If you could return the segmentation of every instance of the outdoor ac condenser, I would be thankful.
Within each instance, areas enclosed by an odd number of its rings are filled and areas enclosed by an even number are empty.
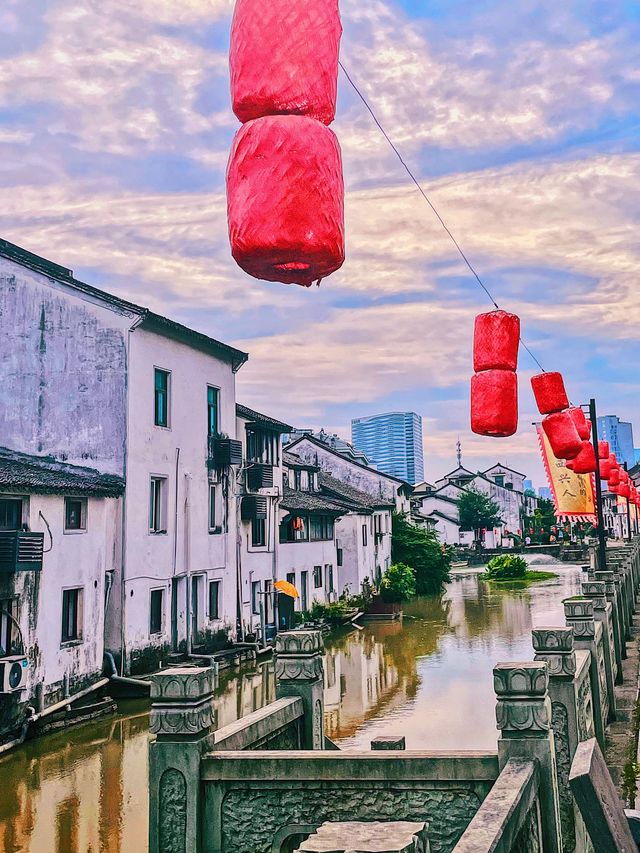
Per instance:
[[[0,693],[11,693],[22,689],[26,686],[26,682],[28,665],[28,660],[25,656],[15,655],[0,659]]]

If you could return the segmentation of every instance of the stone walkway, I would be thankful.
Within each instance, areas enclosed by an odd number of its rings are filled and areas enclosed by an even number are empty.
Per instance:
[[[624,767],[631,761],[640,762],[640,758],[637,754],[637,734],[635,730],[634,718],[638,697],[640,657],[640,613],[633,616],[632,638],[626,644],[628,657],[622,663],[624,682],[615,687],[617,718],[607,729],[605,757],[614,782],[626,807],[635,807],[635,803],[628,801],[634,796],[625,795]],[[636,798],[640,805],[640,780],[638,780]]]

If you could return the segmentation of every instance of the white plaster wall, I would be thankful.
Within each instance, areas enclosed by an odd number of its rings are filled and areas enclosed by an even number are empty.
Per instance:
[[[3,356],[0,360],[0,445],[26,453],[51,454],[60,459],[114,473],[123,474],[124,457],[126,346],[127,330],[134,321],[133,315],[126,315],[45,276],[0,257],[0,338],[3,343]]]
[[[504,488],[498,486],[494,483],[488,481],[482,477],[477,477],[472,481],[473,487],[486,494],[500,507],[502,519],[506,528],[510,531],[516,532],[521,526],[520,516],[521,500],[521,496],[517,492]]]
[[[64,533],[64,496],[32,495],[28,498],[28,524],[30,530],[45,533],[43,570],[4,575],[0,581],[0,599],[15,594],[19,597],[19,620],[29,661],[27,689],[20,699],[26,701],[34,697],[36,684],[44,682],[45,697],[52,694],[54,702],[65,675],[69,675],[71,691],[81,689],[101,674],[103,661],[104,627],[105,573],[115,568],[117,559],[116,548],[120,515],[120,500],[91,498],[87,501],[87,531]],[[62,645],[62,607],[63,589],[82,586],[83,593],[82,641]],[[41,514],[49,525],[50,535]]]
[[[286,573],[295,573],[296,586],[300,592],[301,585],[301,571],[308,571],[308,603],[310,607],[314,600],[323,603],[329,603],[326,588],[327,581],[324,567],[329,564],[333,565],[334,590],[339,593],[341,586],[341,578],[340,569],[337,564],[335,539],[324,541],[307,541],[288,543],[280,543],[278,553],[278,579],[286,580]],[[323,586],[316,589],[313,584],[313,568],[317,565],[323,565]],[[300,600],[296,599],[296,607],[300,606]]]
[[[187,574],[202,574],[205,593],[203,628],[214,630],[224,625],[235,631],[236,597],[236,518],[235,473],[218,490],[218,504],[225,504],[228,533],[210,534],[208,530],[207,411],[207,385],[219,388],[219,430],[232,438],[236,437],[235,396],[235,377],[228,363],[186,345],[138,328],[131,337],[129,382],[130,392],[127,473],[125,566],[125,621],[128,650],[169,643],[171,638],[171,578]],[[149,534],[150,478],[152,474],[167,477],[167,534]],[[154,371],[157,367],[171,372],[169,428],[154,426]],[[161,586],[166,589],[164,628],[162,635],[149,636],[150,590]],[[223,620],[210,622],[206,614],[206,594],[208,580],[222,579],[221,602]],[[179,597],[179,640],[185,639],[186,597],[183,582]],[[222,489],[227,492],[227,501],[220,500]]]

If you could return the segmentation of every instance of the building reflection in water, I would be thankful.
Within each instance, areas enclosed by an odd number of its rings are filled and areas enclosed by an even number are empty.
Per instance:
[[[376,623],[330,636],[326,641],[325,690],[327,735],[345,749],[368,748],[371,739],[382,734],[405,734],[409,749],[496,749],[492,668],[498,660],[532,659],[530,631],[533,625],[563,624],[562,599],[579,591],[580,569],[557,567],[558,579],[522,590],[496,589],[479,580],[477,574],[456,575],[443,596],[417,600],[406,606],[404,623]],[[124,703],[119,717],[93,723],[30,742],[0,759],[0,851],[10,853],[144,853],[147,849],[148,813],[147,786],[148,708],[142,703]],[[275,696],[273,665],[269,662],[221,677],[216,701],[218,726],[224,726],[274,700]]]

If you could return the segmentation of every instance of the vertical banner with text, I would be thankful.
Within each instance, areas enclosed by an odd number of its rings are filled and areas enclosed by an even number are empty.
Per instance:
[[[555,507],[556,517],[560,520],[576,520],[597,523],[594,492],[595,494],[593,476],[589,474],[576,474],[566,467],[565,461],[555,457],[545,433],[541,426],[537,425],[536,429],[543,461]]]

